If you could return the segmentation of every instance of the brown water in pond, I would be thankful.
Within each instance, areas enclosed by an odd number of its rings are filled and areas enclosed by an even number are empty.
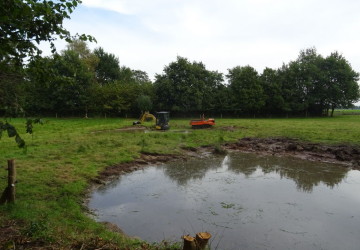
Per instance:
[[[212,233],[211,249],[360,249],[360,171],[348,170],[341,166],[317,163],[293,159],[262,156],[251,154],[234,153],[226,156],[175,162],[164,165],[150,167],[121,176],[118,180],[94,192],[88,206],[96,211],[99,221],[107,221],[118,225],[127,235],[139,237],[150,242],[166,240],[181,241],[180,236],[187,234],[194,235],[198,232],[206,231]]]

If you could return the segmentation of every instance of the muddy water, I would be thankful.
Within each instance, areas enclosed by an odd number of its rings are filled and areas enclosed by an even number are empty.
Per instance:
[[[150,242],[166,240],[180,241],[180,236],[186,234],[195,235],[196,232],[207,231],[212,234],[211,249],[360,249],[360,171],[353,170],[349,171],[343,167],[285,158],[266,157],[249,154],[235,153],[227,156],[176,162],[166,165],[149,167],[120,177],[120,179],[94,192],[89,206],[97,212],[99,221],[107,221],[117,224],[126,234],[139,237]]]

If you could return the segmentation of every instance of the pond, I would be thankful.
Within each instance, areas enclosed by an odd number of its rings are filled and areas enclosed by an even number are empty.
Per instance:
[[[360,249],[360,194],[360,171],[347,169],[338,165],[311,162],[290,158],[281,158],[270,156],[261,156],[254,154],[232,153],[225,156],[179,161],[157,166],[152,166],[122,176],[117,180],[95,191],[92,196],[88,206],[96,212],[98,221],[107,221],[118,225],[127,235],[139,237],[149,242],[159,242],[163,240],[181,241],[180,236],[188,234],[193,236],[198,232],[206,231],[212,234],[211,249]]]

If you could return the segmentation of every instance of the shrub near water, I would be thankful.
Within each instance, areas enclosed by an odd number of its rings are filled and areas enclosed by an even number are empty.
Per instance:
[[[13,119],[10,123],[15,124],[28,146],[27,151],[17,148],[13,140],[4,136],[0,141],[0,166],[6,165],[6,159],[16,158],[17,174],[17,200],[14,206],[0,206],[0,223],[5,224],[12,220],[18,221],[17,225],[24,236],[65,246],[78,241],[86,242],[97,237],[119,244],[133,248],[139,245],[139,241],[126,239],[114,233],[106,231],[103,225],[96,223],[85,214],[86,210],[82,202],[92,179],[107,166],[119,163],[132,161],[143,153],[180,154],[184,148],[195,148],[200,146],[211,145],[218,147],[224,142],[233,142],[243,137],[263,137],[282,136],[329,144],[344,143],[360,144],[360,116],[339,116],[332,118],[282,119],[217,119],[217,124],[213,129],[193,130],[189,129],[188,120],[171,119],[171,129],[165,132],[153,131],[146,133],[142,131],[136,132],[121,132],[117,129],[130,125],[133,121],[124,119],[45,119],[44,126],[37,126],[32,136],[25,134],[23,130],[25,119]],[[6,171],[0,171],[0,187],[1,191],[6,187]],[[145,123],[147,127],[152,123]]]

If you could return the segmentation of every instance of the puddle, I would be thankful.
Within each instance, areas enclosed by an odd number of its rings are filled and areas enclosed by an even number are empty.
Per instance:
[[[89,205],[96,213],[99,221],[107,221],[118,225],[127,235],[139,237],[150,242],[166,240],[180,241],[181,236],[187,234],[194,235],[198,232],[207,231],[212,234],[211,249],[358,249],[360,244],[360,217],[358,212],[360,208],[360,171],[347,169],[338,165],[316,163],[296,159],[259,156],[254,154],[233,153],[226,156],[175,162],[159,166],[153,166],[121,176],[119,179],[93,193]]]

